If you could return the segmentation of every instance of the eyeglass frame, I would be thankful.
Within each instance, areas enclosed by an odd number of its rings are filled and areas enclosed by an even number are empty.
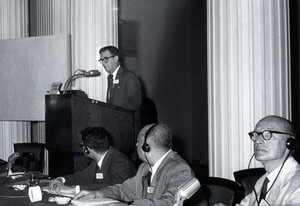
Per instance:
[[[264,130],[260,132],[254,131],[248,133],[248,134],[251,140],[251,141],[255,142],[253,141],[257,141],[259,135],[261,135],[263,139],[267,141],[272,139],[272,135],[273,133],[278,134],[283,134],[287,135],[294,136],[293,134],[284,132],[277,131],[271,130]],[[269,132],[270,134],[270,138],[265,138],[264,134],[263,133],[265,132]],[[254,135],[255,133],[257,134],[256,139],[253,139],[254,137],[253,133]]]
[[[117,55],[113,55],[111,56],[102,58],[101,60],[101,58],[97,61],[101,64],[102,64],[104,63],[102,62],[107,63],[109,59],[116,56]]]

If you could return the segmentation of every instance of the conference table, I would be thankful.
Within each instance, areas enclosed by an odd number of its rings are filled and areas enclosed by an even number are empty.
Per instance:
[[[37,206],[42,205],[40,206],[47,205],[55,205],[57,204],[53,202],[49,202],[48,199],[53,195],[46,193],[42,193],[42,201],[32,203],[29,197],[28,192],[28,186],[23,190],[19,189],[15,189],[14,186],[25,185],[26,185],[28,181],[26,177],[24,178],[13,179],[9,177],[0,177],[0,205],[3,206],[22,206],[33,205]],[[40,186],[47,185],[49,181],[48,180],[44,180],[44,181],[40,180]]]
[[[32,202],[31,201],[28,194],[29,188],[28,184],[30,184],[32,176],[25,175],[19,178],[13,179],[10,177],[6,177],[6,175],[0,174],[0,205],[3,206],[49,206],[62,205],[54,201],[49,201],[59,197],[64,197],[56,194],[52,194],[42,191],[42,201]],[[42,188],[47,186],[51,180],[47,178],[43,177],[38,177],[34,179],[38,182],[34,183]],[[114,203],[104,204],[98,203],[100,204],[94,204],[96,203],[90,204],[86,203],[80,205],[90,205],[109,206],[118,205],[116,206],[128,205],[120,202],[116,202]],[[74,204],[70,201],[63,205],[75,206],[80,204]]]

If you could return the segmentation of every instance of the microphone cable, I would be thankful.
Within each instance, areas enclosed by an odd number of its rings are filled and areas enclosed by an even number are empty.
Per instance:
[[[151,173],[152,175],[153,170],[152,172],[152,168],[149,161],[148,160],[147,155],[146,157],[146,152],[144,152],[144,155],[146,160],[150,167],[149,169],[151,170],[149,170]],[[151,179],[150,182],[151,184]]]
[[[282,171],[283,167],[287,160],[290,156],[291,155],[291,151],[289,151],[288,155],[287,155],[282,164],[279,171],[276,176],[276,177],[273,182],[272,184],[267,191],[266,194],[267,195],[273,186],[279,176],[280,172]],[[258,199],[258,195],[255,189],[255,186],[253,189],[255,196],[255,198],[258,204],[258,206],[260,205],[260,203]],[[248,167],[248,176],[250,176],[249,171],[250,167],[250,163],[255,155],[256,154],[253,154],[249,162]],[[265,198],[265,202],[269,205],[270,205],[266,200]]]
[[[143,187],[142,188],[142,195],[144,196],[144,188],[145,190],[144,185],[145,180],[148,176],[148,174],[147,172],[142,178]],[[148,160],[147,155],[146,157],[146,152],[144,152],[144,154],[147,164],[149,164],[150,168],[149,168],[148,172],[150,171],[152,175],[152,168],[149,161]],[[151,178],[150,180],[150,185],[147,186],[150,186],[151,184]],[[145,198],[146,198],[146,197],[142,197]]]
[[[253,154],[250,159],[249,163],[248,164],[248,168],[247,173],[249,179],[250,176],[250,170],[249,172],[251,161],[252,163],[252,160],[255,156],[255,154]],[[256,203],[257,201],[258,205],[259,206],[259,202],[257,193],[255,189],[255,185],[254,184],[253,191],[255,195]]]
[[[288,155],[287,155],[282,164],[279,171],[276,176],[276,177],[273,182],[269,189],[267,190],[266,195],[268,194],[268,193],[271,189],[279,176],[279,175],[282,170],[284,165],[289,157],[290,157],[291,151],[289,151]]]

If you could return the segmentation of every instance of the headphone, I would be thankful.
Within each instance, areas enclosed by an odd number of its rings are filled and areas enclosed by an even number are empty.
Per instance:
[[[90,153],[91,152],[87,149],[91,147],[87,145],[82,142],[80,143],[79,144],[79,145],[82,149],[84,153],[84,154],[89,155]]]
[[[286,142],[286,145],[287,149],[291,151],[296,149],[297,145],[296,139],[292,138],[288,138]]]
[[[147,138],[151,130],[153,130],[153,128],[157,125],[155,124],[151,126],[147,131],[144,138],[144,142],[142,146],[142,150],[145,152],[149,152],[150,151],[150,147],[149,144],[145,143],[147,142]]]
[[[89,149],[88,151],[88,146],[85,145],[83,149],[83,152],[87,155],[91,154],[90,153]]]

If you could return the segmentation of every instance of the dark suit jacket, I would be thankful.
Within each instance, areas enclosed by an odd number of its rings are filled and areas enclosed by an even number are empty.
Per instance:
[[[142,101],[142,95],[140,83],[138,77],[134,73],[129,70],[124,68],[125,67],[120,66],[120,67],[115,78],[115,81],[119,81],[118,83],[114,83],[113,86],[111,101],[111,104],[125,108],[136,111],[140,108]]]
[[[136,168],[130,159],[125,155],[114,148],[110,147],[105,157],[104,157],[100,171],[97,172],[103,174],[103,179],[96,179],[96,173],[99,168],[96,161],[94,161],[84,170],[65,176],[64,177],[66,181],[65,185],[80,185],[82,189],[97,189],[102,188],[106,186],[124,182],[127,178],[134,176],[136,172]]]
[[[175,195],[178,190],[178,187],[183,183],[193,178],[194,174],[192,170],[188,164],[175,152],[171,151],[166,157],[160,165],[157,170],[153,178],[151,185],[154,190],[152,194],[147,194],[147,198],[143,197],[143,193],[147,189],[143,187],[143,182],[149,170],[149,164],[143,163],[140,166],[135,176],[127,180],[122,184],[118,184],[105,188],[101,190],[107,198],[108,197],[120,200],[127,202],[133,201],[133,205],[141,206],[160,205],[173,205],[175,202]]]

